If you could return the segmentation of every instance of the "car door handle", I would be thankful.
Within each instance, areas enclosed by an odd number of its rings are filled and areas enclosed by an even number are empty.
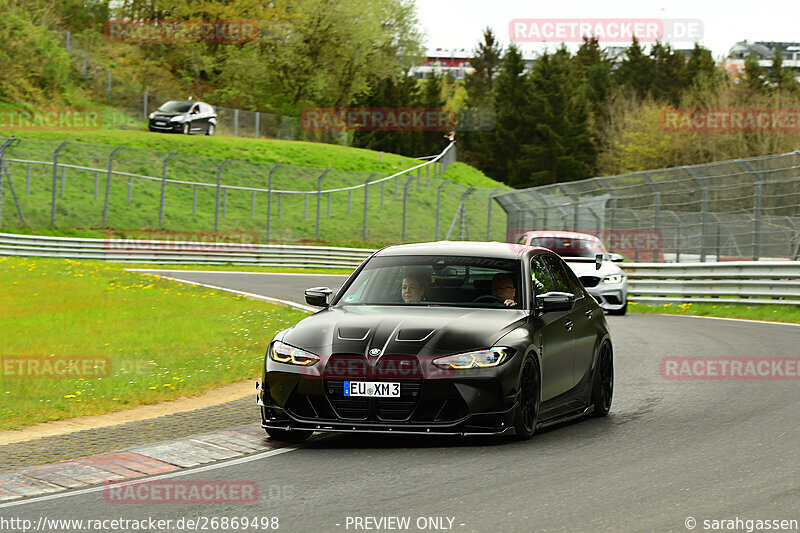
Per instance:
[[[591,318],[593,313],[593,310],[590,308],[585,310],[585,315],[587,318]]]
[[[567,331],[571,331],[573,327],[573,323],[570,319],[565,322],[565,326]]]

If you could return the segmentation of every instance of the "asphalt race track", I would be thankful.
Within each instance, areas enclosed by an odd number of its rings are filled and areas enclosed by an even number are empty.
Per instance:
[[[615,394],[609,418],[581,420],[540,431],[531,441],[507,443],[489,439],[472,440],[353,436],[329,436],[304,445],[159,477],[163,481],[255,481],[260,489],[258,504],[109,504],[102,489],[77,490],[0,506],[0,516],[37,520],[41,517],[88,519],[171,519],[207,517],[278,517],[279,532],[380,531],[645,531],[704,531],[704,520],[800,520],[800,380],[667,380],[660,375],[660,359],[665,356],[797,356],[800,343],[800,326],[637,314],[609,318],[615,349]],[[302,302],[304,287],[324,285],[336,288],[345,277],[173,272],[172,277]],[[395,522],[362,521],[366,518],[409,517],[409,529],[397,529]],[[253,404],[253,423],[258,424],[258,411]]]

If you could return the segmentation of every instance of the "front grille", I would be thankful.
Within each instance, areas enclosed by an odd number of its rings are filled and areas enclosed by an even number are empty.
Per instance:
[[[343,419],[354,420],[364,420],[371,418],[370,414],[374,413],[378,419],[386,421],[403,421],[410,418],[419,400],[421,381],[401,381],[401,396],[397,398],[381,398],[345,397],[343,393],[345,380],[325,380],[325,387],[326,394],[337,416]]]
[[[594,276],[580,276],[580,280],[585,287],[589,288],[597,286],[601,278]]]

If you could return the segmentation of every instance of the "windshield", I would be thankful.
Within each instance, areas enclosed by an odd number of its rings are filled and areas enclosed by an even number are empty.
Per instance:
[[[520,262],[516,260],[479,257],[449,256],[402,256],[398,257],[376,257],[369,262],[338,301],[337,305],[399,305],[422,306],[427,305],[469,307],[519,308],[520,302],[516,290],[520,285]]]
[[[192,103],[191,102],[173,101],[168,101],[160,107],[159,106],[158,111],[165,112],[172,112],[183,113],[188,112],[191,107]]]
[[[580,257],[593,258],[598,254],[607,254],[607,251],[601,242],[587,239],[569,238],[563,238],[549,236],[545,237],[533,237],[530,242],[530,246],[540,246],[551,250],[563,257]]]

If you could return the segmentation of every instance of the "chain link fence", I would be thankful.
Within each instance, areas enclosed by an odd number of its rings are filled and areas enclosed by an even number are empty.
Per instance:
[[[800,258],[800,151],[783,154],[640,172],[530,188],[498,194],[497,200],[508,215],[507,238],[513,240],[525,230],[561,230],[578,231],[606,236],[606,243],[634,260],[673,261],[696,261]],[[639,247],[623,242],[632,231],[647,232],[654,236],[649,245]]]
[[[457,157],[454,144],[434,158],[395,173],[350,171],[221,159],[154,150],[68,142],[34,141],[0,137],[0,227],[55,228],[112,228],[122,230],[161,229],[176,231],[250,232],[259,235],[259,241],[288,243],[318,241],[337,243],[382,243],[427,241],[435,239],[505,239],[505,213],[495,207],[490,213],[486,209],[497,189],[476,189],[445,179],[442,174]]]

